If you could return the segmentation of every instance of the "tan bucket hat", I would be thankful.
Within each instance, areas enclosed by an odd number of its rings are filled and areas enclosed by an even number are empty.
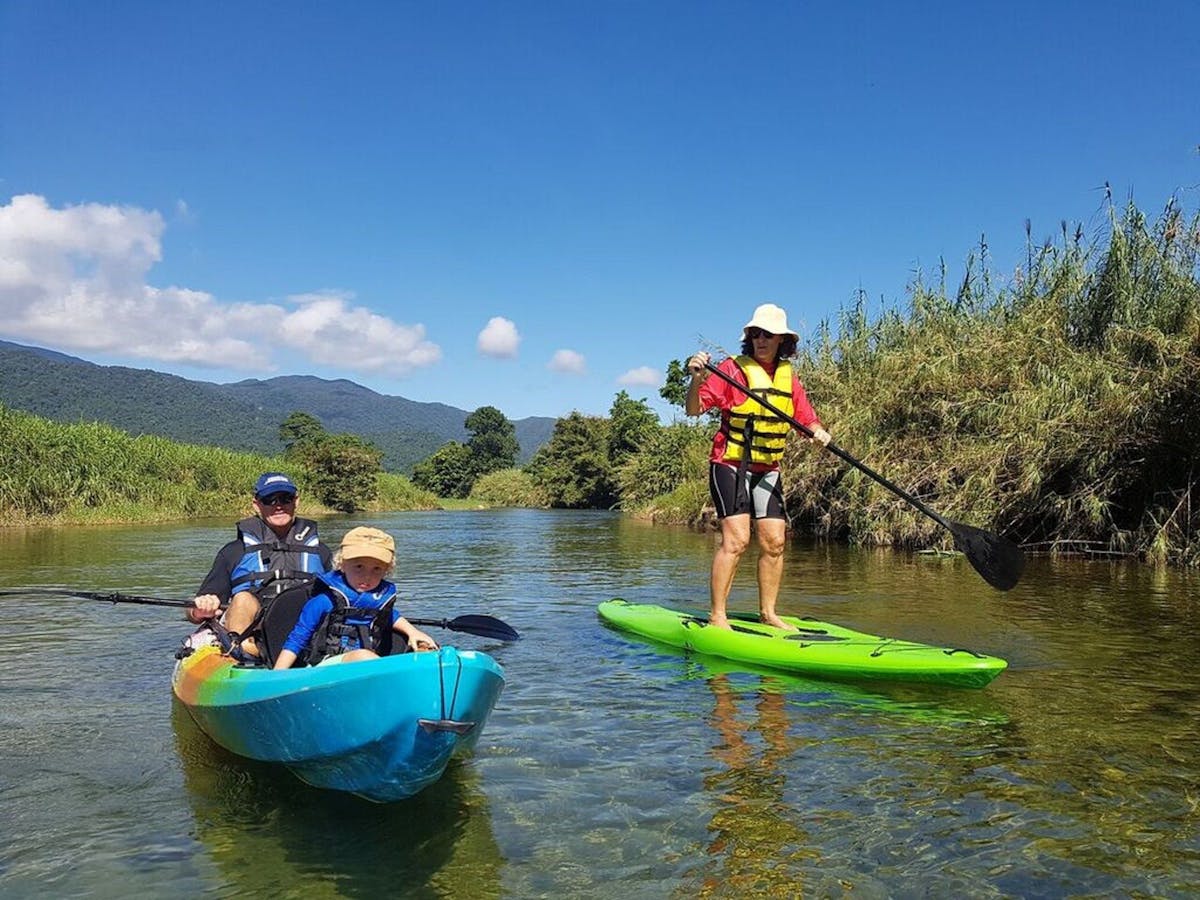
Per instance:
[[[395,556],[395,540],[387,533],[374,527],[360,526],[352,529],[345,534],[340,545],[342,560],[367,557],[381,562],[389,566],[393,564]]]
[[[753,317],[743,328],[743,339],[750,328],[756,328],[778,335],[789,335],[799,341],[799,334],[788,327],[786,317],[786,312],[780,307],[774,304],[769,303],[760,305],[755,309]]]

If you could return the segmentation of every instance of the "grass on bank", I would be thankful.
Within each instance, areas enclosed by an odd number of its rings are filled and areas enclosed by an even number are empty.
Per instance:
[[[1200,504],[1192,504],[1200,426],[1200,218],[1188,219],[1173,201],[1153,225],[1133,206],[1112,210],[1107,244],[1089,248],[1079,230],[1028,251],[1026,264],[1005,288],[994,288],[984,246],[968,260],[966,277],[954,293],[916,281],[907,315],[893,310],[871,321],[860,305],[843,315],[837,335],[823,328],[800,364],[818,409],[841,445],[948,517],[983,525],[1033,549],[1131,555],[1153,562],[1200,563]],[[789,454],[789,507],[817,532],[873,544],[949,546],[943,530],[895,496],[830,458],[795,446]]]
[[[1036,246],[1027,227],[1026,264],[1004,283],[991,272],[985,243],[968,258],[965,277],[956,289],[915,278],[907,307],[869,316],[863,300],[841,313],[835,327],[825,322],[796,362],[814,406],[840,446],[947,517],[994,530],[1033,550],[1131,556],[1158,563],[1200,564],[1200,494],[1196,493],[1200,428],[1200,216],[1187,216],[1173,199],[1153,224],[1133,205],[1111,207],[1107,239],[1089,245],[1079,228]],[[948,549],[952,537],[888,490],[804,441],[793,440],[783,459],[788,506],[797,529],[859,544]],[[707,503],[707,466],[696,454],[694,432],[684,431],[646,447],[622,469],[623,507],[657,520],[700,523]],[[672,487],[647,497],[659,485],[658,472]],[[708,426],[698,445],[707,451]]]
[[[306,490],[304,473],[282,459],[178,443],[152,435],[133,436],[103,423],[62,424],[0,405],[0,521],[3,525],[85,523],[158,522],[195,518],[240,516],[252,512],[248,499],[255,481],[261,472],[276,469],[292,473],[303,494],[305,514],[328,512]],[[385,473],[378,476],[379,495],[368,510],[437,508],[436,497],[415,487],[402,476]]]

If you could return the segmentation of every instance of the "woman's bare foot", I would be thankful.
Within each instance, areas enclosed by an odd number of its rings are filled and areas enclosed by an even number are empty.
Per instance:
[[[719,615],[710,615],[707,623],[711,626],[728,630],[732,630],[725,614],[721,614]]]
[[[764,614],[759,616],[762,623],[787,631],[794,632],[799,630],[797,627],[784,621],[778,615],[766,615]]]

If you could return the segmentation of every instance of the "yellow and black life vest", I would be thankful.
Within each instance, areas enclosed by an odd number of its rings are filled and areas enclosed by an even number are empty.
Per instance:
[[[773,464],[781,460],[787,435],[791,427],[789,423],[751,397],[745,397],[742,402],[723,412],[721,430],[726,437],[725,460],[742,460],[749,446],[749,462]],[[789,362],[780,360],[777,366],[772,380],[761,365],[750,356],[739,356],[734,360],[742,372],[750,389],[766,397],[770,403],[788,416],[794,416],[792,367]]]

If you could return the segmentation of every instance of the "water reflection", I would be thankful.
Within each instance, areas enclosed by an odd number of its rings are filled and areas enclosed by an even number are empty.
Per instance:
[[[805,858],[814,856],[807,833],[784,798],[787,776],[782,766],[805,742],[791,734],[783,691],[771,690],[738,693],[727,674],[717,674],[707,680],[715,701],[709,721],[719,738],[710,752],[719,766],[704,777],[704,785],[717,807],[707,826],[711,837],[705,849],[709,859],[694,896],[769,896],[794,897],[803,894],[803,886],[796,876],[796,867]],[[739,701],[745,709],[745,716],[739,709]]]
[[[640,647],[645,660],[640,670],[690,688],[703,687],[712,707],[703,717],[707,732],[697,737],[709,747],[700,787],[706,839],[697,846],[704,862],[690,868],[675,897],[771,897],[824,896],[852,891],[859,896],[904,896],[847,858],[847,854],[876,856],[880,867],[892,867],[892,883],[918,876],[908,858],[912,848],[954,845],[960,837],[939,832],[936,820],[927,819],[907,833],[905,808],[921,809],[946,792],[966,794],[979,787],[972,775],[983,747],[1008,746],[1009,719],[1002,703],[984,691],[959,691],[926,685],[852,684],[823,681],[766,670],[755,670],[717,658],[684,652],[622,633]],[[960,825],[975,815],[967,798]],[[954,791],[959,781],[972,784],[968,790]],[[698,699],[691,690],[685,704]]]
[[[898,720],[938,725],[1003,724],[1009,720],[1004,704],[994,692],[947,687],[935,685],[880,682],[841,682],[808,677],[692,652],[661,644],[641,636],[619,631],[606,626],[623,640],[645,648],[653,655],[654,661],[645,663],[643,667],[674,672],[679,680],[696,680],[710,683],[719,678],[738,692],[754,691],[769,694],[786,694],[788,707],[813,707],[832,715],[883,715]]]
[[[442,780],[404,803],[374,804],[348,795],[309,787],[281,767],[244,759],[217,747],[198,729],[180,702],[172,708],[172,724],[183,771],[184,788],[196,822],[196,837],[221,873],[223,896],[270,897],[374,897],[400,895],[415,897],[498,897],[502,858],[492,830],[486,801],[469,766],[453,763]]]

